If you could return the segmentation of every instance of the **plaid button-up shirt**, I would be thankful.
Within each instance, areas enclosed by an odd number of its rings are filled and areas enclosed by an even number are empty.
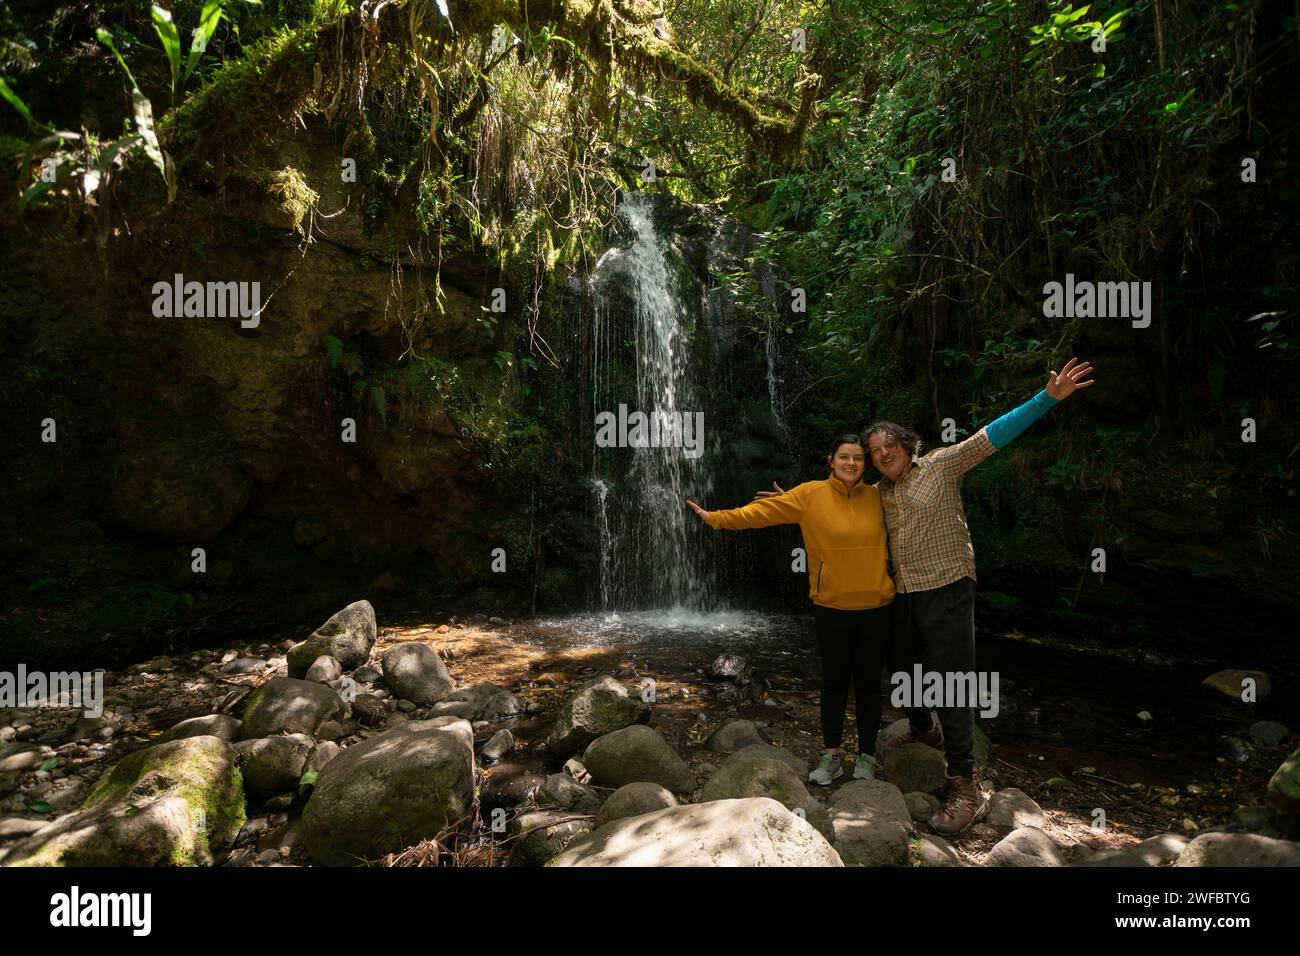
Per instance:
[[[997,449],[982,427],[979,432],[964,441],[913,458],[908,468],[897,482],[884,478],[878,483],[886,524],[896,590],[903,593],[939,588],[967,576],[976,578],[973,548],[961,499],[961,481],[965,472],[993,454]]]

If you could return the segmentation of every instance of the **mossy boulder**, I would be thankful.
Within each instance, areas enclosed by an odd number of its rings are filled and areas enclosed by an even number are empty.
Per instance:
[[[469,814],[474,800],[473,732],[468,721],[451,716],[406,723],[343,750],[322,769],[302,817],[306,849],[313,860],[324,865],[352,865],[363,859],[375,859],[433,837]]]
[[[324,656],[334,657],[345,671],[352,670],[367,663],[377,637],[377,623],[373,607],[368,601],[362,600],[352,603],[333,615],[304,641],[290,649],[287,655],[288,673],[290,677],[303,678],[317,658]]]
[[[592,742],[583,754],[582,761],[596,786],[617,788],[629,783],[646,781],[656,783],[675,793],[691,793],[696,785],[695,776],[687,764],[656,731],[638,723],[605,735]]]
[[[632,725],[647,723],[651,709],[638,698],[632,697],[625,686],[611,675],[603,675],[579,686],[561,707],[548,740],[548,748],[559,757],[568,757],[578,752],[597,738]]]
[[[324,722],[343,715],[343,701],[332,688],[312,682],[290,678],[274,678],[253,691],[248,698],[241,723],[240,738],[246,740],[267,737],[283,733],[302,733],[314,736]]]
[[[246,794],[251,799],[260,801],[296,789],[316,745],[314,739],[303,733],[240,741],[233,746],[239,755]]]
[[[1267,788],[1267,805],[1277,813],[1284,828],[1292,837],[1300,828],[1300,749],[1297,749],[1281,764],[1270,779]]]
[[[566,810],[542,809],[521,814],[512,822],[512,828],[517,836],[512,848],[512,861],[515,865],[532,866],[544,865],[563,851],[575,837],[592,829],[591,818],[575,818],[575,811]]]
[[[244,791],[235,751],[227,742],[214,736],[197,736],[158,744],[125,757],[99,782],[78,811],[60,819],[12,847],[4,858],[4,866],[211,866],[216,849],[230,844],[245,823]]]

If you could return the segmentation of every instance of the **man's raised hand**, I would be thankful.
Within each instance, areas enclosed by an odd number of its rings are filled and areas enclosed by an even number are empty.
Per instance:
[[[1054,371],[1050,373],[1050,379],[1046,389],[1049,396],[1059,401],[1068,397],[1077,390],[1085,388],[1095,384],[1095,380],[1082,380],[1094,370],[1090,362],[1085,361],[1076,365],[1077,358],[1072,357],[1058,373]]]

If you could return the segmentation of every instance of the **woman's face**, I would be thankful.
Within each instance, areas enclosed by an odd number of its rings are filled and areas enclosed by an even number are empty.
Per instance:
[[[891,481],[897,481],[902,475],[910,462],[910,457],[905,449],[885,433],[874,433],[868,440],[872,464],[874,468]]]
[[[847,486],[851,487],[861,479],[865,468],[866,454],[861,444],[841,444],[829,460],[833,474]]]

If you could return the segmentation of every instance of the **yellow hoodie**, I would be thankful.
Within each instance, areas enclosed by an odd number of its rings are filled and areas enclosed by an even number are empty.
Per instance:
[[[798,523],[806,546],[811,598],[815,604],[835,609],[858,610],[880,607],[893,601],[895,590],[887,568],[887,539],[879,489],[859,481],[850,491],[834,476],[801,484],[783,494],[758,500],[739,508],[709,512],[707,522],[714,529],[737,530]]]

